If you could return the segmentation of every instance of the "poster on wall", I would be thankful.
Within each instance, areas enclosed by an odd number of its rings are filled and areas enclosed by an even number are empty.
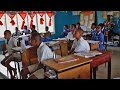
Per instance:
[[[82,11],[80,14],[80,24],[87,27],[88,29],[89,30],[90,30],[92,22],[93,24],[95,20],[95,11]]]

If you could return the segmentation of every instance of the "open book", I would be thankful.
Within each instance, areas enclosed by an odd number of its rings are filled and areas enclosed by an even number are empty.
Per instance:
[[[87,58],[93,57],[97,55],[101,55],[102,53],[98,51],[90,51],[88,52],[84,52],[74,53],[74,55],[75,55]]]

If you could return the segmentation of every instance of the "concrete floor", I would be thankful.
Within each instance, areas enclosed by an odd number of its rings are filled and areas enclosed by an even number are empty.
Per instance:
[[[111,76],[112,80],[114,78],[120,77],[120,47],[108,47],[108,50],[112,52],[112,59],[111,63],[112,61],[111,72],[112,70]],[[102,65],[98,67],[97,75],[97,79],[107,79],[107,63],[105,68],[105,64]],[[5,74],[6,77],[7,75],[7,71],[6,67],[5,67],[0,64],[0,73],[1,71],[0,75],[0,79],[5,79],[5,78],[1,73]],[[0,57],[0,61],[1,61],[3,57],[1,55]],[[12,66],[14,66],[14,63],[11,63]]]

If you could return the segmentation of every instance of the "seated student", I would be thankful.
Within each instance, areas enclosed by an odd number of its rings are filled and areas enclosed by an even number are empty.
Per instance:
[[[5,60],[4,58],[2,62],[1,60],[1,64],[6,67],[7,67],[7,68],[10,73],[12,79],[14,79],[17,73],[15,68],[14,68],[10,66],[10,62],[16,60],[17,59],[21,60],[19,59],[21,58],[19,54],[13,54],[12,48],[15,46],[14,43],[14,39],[15,38],[11,37],[11,32],[9,30],[5,30],[4,34],[5,42],[8,53],[9,54],[7,58],[11,57],[12,54],[13,58],[8,60],[8,59],[5,58]],[[13,70],[14,74],[13,76],[12,72]]]
[[[20,36],[21,34],[21,33],[18,29],[18,27],[15,27],[15,34],[14,32],[13,36]]]
[[[91,34],[92,38],[91,36],[92,40],[96,34],[96,24],[94,23],[92,23],[91,28]]]
[[[54,55],[50,48],[45,44],[46,43],[41,42],[41,38],[39,33],[34,33],[33,35],[32,33],[31,40],[31,45],[34,46],[38,46],[37,52],[38,58],[39,63],[38,64],[34,64],[25,68],[23,68],[21,74],[22,72],[22,78],[25,79],[27,78],[27,74],[31,74],[33,75],[28,78],[31,78],[36,79],[34,78],[38,79],[36,78],[40,79],[45,77],[44,76],[43,73],[44,75],[44,70],[40,68],[42,67],[41,61],[50,59],[54,58]]]
[[[104,51],[105,47],[104,49],[104,36],[102,32],[101,33],[102,28],[99,24],[96,28],[96,35],[93,39],[93,40],[98,41],[100,41],[98,50],[100,51]]]
[[[90,47],[87,41],[83,39],[83,37],[82,36],[84,31],[81,29],[77,29],[75,32],[74,37],[75,35],[75,39],[72,46],[71,51],[70,49],[69,54],[76,53],[83,51],[85,52],[90,51]]]
[[[60,38],[65,38],[63,37],[67,36],[70,31],[69,27],[67,26],[69,25],[64,25],[64,29],[61,35],[60,34]]]
[[[72,24],[70,28],[70,32],[68,34],[66,38],[69,40],[72,39],[74,39],[74,33],[76,29],[76,25],[74,24]]]
[[[37,31],[35,29],[35,25],[32,25],[32,29],[31,27],[32,32],[30,33],[37,33]]]
[[[24,35],[29,34],[31,33],[29,29],[28,29],[26,25],[25,24],[23,33],[24,33],[26,34]]]
[[[76,29],[81,29],[79,21],[76,25]]]

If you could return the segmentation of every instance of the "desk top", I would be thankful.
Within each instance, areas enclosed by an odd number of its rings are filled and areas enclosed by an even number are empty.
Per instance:
[[[88,59],[88,58],[80,57],[80,56],[74,55],[72,54],[72,55],[70,55],[60,58],[60,59],[65,59],[66,60],[67,58],[75,58],[79,60],[71,61],[71,62],[59,63],[59,62],[57,62],[55,60],[47,60],[47,61],[44,61],[42,62],[46,66],[50,67],[50,68],[54,69],[55,71],[57,71],[57,72],[61,72],[68,69],[73,68],[77,66],[78,66],[89,63],[92,61],[92,59]],[[59,59],[58,59],[59,60]]]

